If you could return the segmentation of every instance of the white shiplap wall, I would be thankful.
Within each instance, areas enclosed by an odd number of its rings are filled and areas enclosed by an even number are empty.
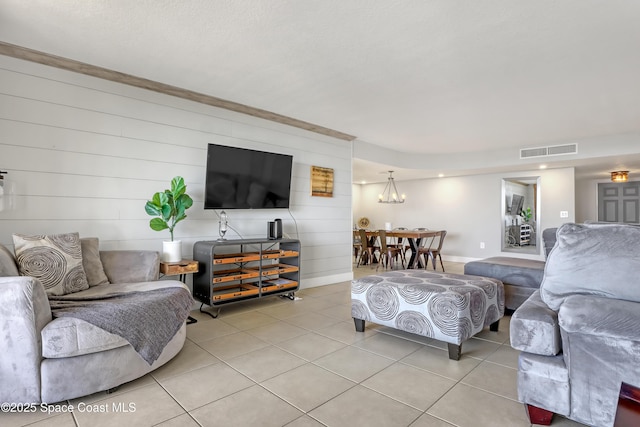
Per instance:
[[[148,91],[7,57],[0,56],[0,170],[9,170],[7,179],[13,189],[11,208],[0,211],[0,242],[12,249],[12,233],[45,234],[78,231],[83,237],[98,236],[103,249],[160,249],[169,232],[154,232],[149,227],[144,205],[154,192],[168,188],[170,179],[177,175],[183,176],[194,202],[187,219],[176,227],[175,238],[183,241],[183,254],[190,255],[194,241],[218,238],[216,212],[203,209],[204,184],[207,143],[213,143],[293,155],[292,202],[290,210],[229,210],[230,224],[243,238],[266,237],[267,220],[283,218],[284,233],[302,242],[302,288],[351,279],[351,143],[248,116]],[[334,198],[310,197],[310,165],[334,168]],[[232,230],[226,238],[239,237]]]

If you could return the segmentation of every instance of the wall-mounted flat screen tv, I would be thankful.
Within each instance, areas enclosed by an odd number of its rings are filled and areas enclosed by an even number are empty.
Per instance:
[[[512,199],[510,213],[512,215],[519,215],[522,210],[523,205],[524,201],[524,196],[513,194]]]
[[[209,144],[207,154],[204,209],[256,209],[289,208],[292,164],[293,157],[288,155],[213,144]]]

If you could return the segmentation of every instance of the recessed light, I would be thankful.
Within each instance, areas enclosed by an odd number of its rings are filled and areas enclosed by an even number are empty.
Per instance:
[[[438,176],[439,177],[441,178],[445,176],[444,175],[443,173],[439,173]]]
[[[540,165],[539,168],[540,169],[546,169],[547,167],[547,165],[543,164],[544,165]]]

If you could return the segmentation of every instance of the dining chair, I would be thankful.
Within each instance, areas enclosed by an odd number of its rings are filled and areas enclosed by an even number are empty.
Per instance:
[[[405,267],[405,261],[400,248],[388,245],[386,241],[386,230],[379,230],[378,234],[379,234],[381,248],[380,253],[380,257],[377,269],[382,265],[386,267],[390,266],[391,269],[393,269],[394,260],[399,257],[401,261],[404,270]]]
[[[357,230],[353,230],[353,243],[354,257],[354,261],[358,261],[358,256],[362,249],[361,236],[360,238],[359,231]]]
[[[445,271],[441,256],[441,252],[444,241],[447,234],[447,230],[438,231],[436,237],[440,238],[438,239],[437,247],[433,248],[433,243],[428,247],[423,247],[419,248],[419,256],[423,255],[424,259],[424,263],[425,269],[427,269],[429,258],[431,258],[434,271],[436,270],[436,258],[438,258],[443,272]]]
[[[405,246],[403,242],[403,237],[396,237],[394,243],[388,243],[388,246],[393,247],[399,248],[401,251],[401,255],[404,259],[406,252]],[[396,227],[391,231],[405,231],[409,229],[405,227]]]
[[[418,227],[411,230],[416,231],[429,231],[429,229],[425,227]],[[425,246],[426,240],[427,239],[421,239],[420,243],[420,247]],[[407,245],[404,246],[405,254],[407,250],[411,250],[411,246],[407,244]]]
[[[366,233],[366,229],[359,229],[358,232],[360,238],[361,246],[360,255],[358,259],[356,267],[366,264],[367,262],[372,265],[375,259],[375,250],[380,251],[380,247],[376,246],[374,242],[369,240]]]

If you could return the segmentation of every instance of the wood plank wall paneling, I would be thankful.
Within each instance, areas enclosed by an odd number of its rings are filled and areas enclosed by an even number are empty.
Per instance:
[[[0,243],[12,247],[12,233],[43,234],[77,231],[84,237],[99,236],[102,249],[142,249],[159,250],[168,233],[152,231],[148,226],[149,218],[144,211],[144,203],[154,192],[166,189],[172,176],[184,176],[195,205],[187,212],[189,217],[176,228],[176,238],[183,240],[183,252],[190,255],[194,241],[218,238],[216,212],[203,209],[206,145],[213,143],[291,154],[294,158],[291,210],[228,210],[231,226],[243,237],[266,237],[267,221],[282,217],[285,234],[302,240],[302,287],[351,279],[351,144],[331,137],[155,93],[0,55],[0,169],[9,171],[7,179],[13,183],[12,209],[0,211]],[[310,165],[329,167],[335,170],[334,198],[310,197]],[[236,239],[237,235],[232,229],[226,237]]]
[[[96,66],[11,44],[4,42],[0,42],[0,54],[5,55],[91,76],[161,93],[236,112],[249,115],[314,132],[347,141],[353,141],[356,137],[344,133],[282,115],[230,101],[154,81],[126,74]]]

